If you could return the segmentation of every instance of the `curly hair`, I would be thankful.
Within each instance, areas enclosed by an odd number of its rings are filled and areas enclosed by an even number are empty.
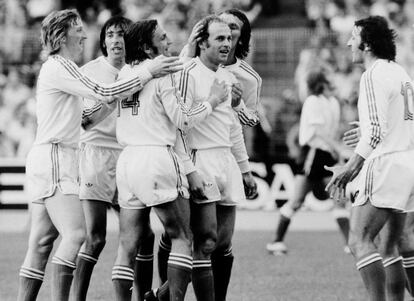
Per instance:
[[[54,11],[47,15],[42,22],[41,27],[41,39],[42,45],[47,52],[52,55],[57,53],[60,51],[62,39],[66,36],[68,29],[75,24],[81,21],[80,15],[77,10],[73,9],[65,9],[67,10]]]
[[[145,45],[151,48],[154,48],[153,41],[153,36],[158,24],[157,20],[151,19],[153,20],[145,20],[136,22],[129,26],[124,36],[125,44],[125,53],[126,51],[125,59],[126,63],[130,64],[134,62],[140,62],[146,59],[150,58],[146,52],[144,47]]]
[[[107,50],[105,44],[106,33],[108,29],[112,26],[118,27],[122,30],[124,34],[128,28],[132,23],[132,21],[122,16],[114,16],[106,21],[101,30],[100,35],[100,48],[102,53],[105,57],[108,56]]]
[[[248,19],[244,13],[237,9],[228,9],[219,14],[219,16],[223,14],[230,14],[234,16],[240,20],[243,24],[241,30],[241,34],[235,50],[235,57],[240,59],[244,59],[248,54],[250,49],[251,29],[251,27],[250,23]]]
[[[359,20],[355,22],[355,26],[361,28],[361,44],[360,48],[369,47],[372,54],[381,59],[387,59],[385,60],[395,61],[396,53],[396,47],[395,40],[397,35],[394,30],[389,28],[388,24],[385,18],[380,16],[372,16]]]
[[[328,81],[324,72],[319,70],[314,70],[316,71],[311,71],[307,76],[306,80],[308,88],[310,95],[321,95],[325,90],[325,84],[329,84],[329,81]]]

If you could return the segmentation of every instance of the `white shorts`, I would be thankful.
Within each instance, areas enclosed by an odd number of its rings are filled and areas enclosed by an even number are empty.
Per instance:
[[[122,151],[118,161],[116,173],[116,178],[119,196],[119,203],[120,207],[128,209],[141,209],[154,206],[173,201],[180,195],[189,199],[188,184],[185,174],[183,164],[170,146],[128,146]]]
[[[116,166],[118,158],[122,150],[118,149],[103,147],[87,144],[82,144],[80,149],[79,156],[80,191],[79,196],[81,200],[96,200],[111,203],[118,203],[114,199],[116,192]]]
[[[79,195],[78,168],[78,149],[68,147],[57,144],[34,145],[28,154],[26,162],[26,190],[30,202],[39,203],[44,204],[44,199],[54,195],[56,187],[64,194],[70,194]]]
[[[365,163],[359,174],[349,185],[350,192],[354,197],[353,206],[359,206],[365,204],[368,200],[374,207],[395,209],[401,211],[414,211],[414,150],[406,151],[392,153],[379,156]]]
[[[196,200],[197,203],[201,203],[216,202],[221,205],[234,206],[246,199],[241,173],[238,165],[234,157],[231,152],[230,148],[211,148],[213,149],[195,150],[192,151],[192,159],[197,169],[204,181],[211,184],[211,185],[205,187],[205,192],[208,200]]]

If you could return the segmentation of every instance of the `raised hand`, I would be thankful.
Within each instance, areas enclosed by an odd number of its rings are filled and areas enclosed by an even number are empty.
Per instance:
[[[340,165],[338,165],[330,167],[326,166],[323,167],[327,170],[330,171],[334,174],[333,175],[331,179],[327,185],[325,189],[329,194],[330,198],[331,198],[336,201],[340,201],[344,199],[346,196],[346,183],[342,182],[342,179],[346,169],[344,165],[338,166]]]
[[[361,170],[363,166],[365,159],[358,154],[354,153],[354,154],[348,161],[345,165],[339,165],[331,167],[325,166],[325,169],[332,172],[333,176],[326,187],[326,191],[328,191],[331,197],[338,201],[346,196],[346,188],[347,184],[353,180],[357,176]]]
[[[343,140],[345,144],[346,145],[351,147],[354,148],[356,147],[360,139],[361,133],[359,126],[359,122],[356,121],[348,123],[351,125],[354,125],[358,127],[352,129],[345,132],[343,136]]]
[[[232,96],[232,104],[231,102],[232,107],[236,107],[239,105],[240,105],[242,93],[243,93],[240,83],[233,83],[232,86],[231,94]]]
[[[179,57],[174,56],[172,57],[168,57],[161,55],[149,61],[148,65],[147,63],[147,68],[154,78],[159,77],[165,76],[165,75],[179,71],[183,69],[183,64],[180,60],[179,62]]]
[[[211,86],[209,95],[208,100],[213,108],[214,108],[221,103],[225,102],[227,100],[228,96],[228,88],[225,82],[224,81],[220,82],[216,77],[213,82],[212,86]]]
[[[190,57],[195,57],[196,54],[197,44],[201,39],[200,33],[201,33],[202,26],[202,22],[200,21],[195,24],[189,37],[187,43],[185,56]]]

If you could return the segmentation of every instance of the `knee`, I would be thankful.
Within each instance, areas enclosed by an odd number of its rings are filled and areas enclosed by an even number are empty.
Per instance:
[[[30,244],[32,248],[33,249],[38,253],[42,254],[49,255],[53,248],[53,244],[59,234],[58,232],[54,232],[46,235],[37,239],[32,240]]]
[[[351,231],[349,234],[348,243],[350,249],[354,257],[358,258],[365,255],[369,252],[372,252],[372,246],[374,246],[374,242],[366,238],[365,239],[359,235],[357,235]]]
[[[413,231],[406,231],[406,229],[404,229],[404,231],[401,236],[398,242],[398,245],[401,252],[413,251],[414,249],[414,236],[412,232]]]
[[[220,252],[224,252],[232,248],[232,232],[226,232],[225,234],[221,233],[218,237],[218,239],[216,243],[215,251]]]
[[[80,228],[73,229],[64,234],[62,234],[62,240],[64,240],[68,242],[73,245],[79,246],[80,247],[84,242],[86,238],[86,232],[84,228],[82,227],[78,227]]]
[[[183,228],[185,227],[168,227],[166,230],[169,241],[176,240],[181,240],[192,241],[193,238],[192,233],[189,227]]]
[[[202,253],[203,255],[207,255],[212,253],[215,250],[217,242],[217,235],[214,231],[207,233],[200,238],[195,239],[194,244],[195,242],[195,248],[198,253]]]
[[[130,254],[131,256],[135,256],[137,246],[138,246],[140,240],[139,237],[130,235],[123,235],[121,234],[119,238],[119,246],[123,251],[124,252]]]
[[[300,207],[296,206],[294,204],[287,203],[281,207],[279,211],[280,211],[280,214],[286,218],[291,219],[295,213]]]
[[[106,243],[106,233],[88,233],[85,241],[86,249],[89,250],[94,253],[102,251]]]

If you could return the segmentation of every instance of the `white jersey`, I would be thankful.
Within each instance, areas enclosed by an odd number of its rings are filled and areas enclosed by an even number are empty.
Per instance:
[[[86,130],[81,129],[81,135],[80,140],[82,143],[86,143],[102,147],[115,148],[121,148],[116,138],[116,121],[117,113],[115,109],[109,116],[90,129]],[[119,71],[120,70],[110,64],[104,56],[101,56],[96,59],[91,61],[83,66],[81,70],[86,76],[90,76],[100,82],[107,84],[113,83],[117,78]],[[96,100],[86,99],[83,100],[84,110],[83,118],[88,118],[88,116],[94,113],[96,106],[99,106],[100,102]]]
[[[79,143],[82,114],[82,98],[108,100],[113,100],[119,97],[124,97],[141,89],[145,83],[152,77],[146,69],[142,69],[135,73],[133,77],[108,85],[99,83],[83,74],[75,63],[58,55],[51,55],[42,66],[38,78],[36,93],[36,112],[38,124],[36,138],[34,144],[36,145],[48,143],[60,143],[72,147],[77,148]]]
[[[208,98],[211,86],[216,78],[220,81],[225,81],[228,86],[228,99],[224,102],[218,105],[210,115],[203,121],[192,128],[187,135],[188,146],[192,149],[204,149],[226,147],[232,148],[232,152],[243,173],[248,170],[248,158],[244,144],[244,140],[240,123],[237,121],[233,110],[231,106],[231,85],[237,81],[234,75],[224,68],[220,66],[217,71],[213,71],[205,66],[197,56],[189,61],[180,73],[179,89],[183,99],[188,108],[197,105],[201,101]]]
[[[118,102],[118,116],[116,124],[116,135],[119,142],[122,146],[177,146],[176,142],[183,143],[181,135],[179,135],[180,139],[177,139],[177,128],[182,131],[186,131],[196,123],[206,118],[212,111],[211,105],[207,102],[199,103],[189,110],[184,105],[176,88],[177,84],[176,74],[172,74],[149,81],[142,90]],[[141,67],[145,62],[137,66],[125,65],[119,74],[119,79],[127,77],[136,69]],[[181,158],[182,153],[176,149]],[[185,166],[186,171],[188,172],[188,166]]]
[[[242,125],[248,126],[252,126],[256,125],[259,121],[258,112],[262,82],[262,80],[258,73],[246,62],[243,60],[237,59],[235,63],[231,65],[223,66],[228,70],[235,76],[237,81],[240,83],[242,91],[242,100],[241,105],[235,108],[239,119]]]
[[[300,119],[299,140],[299,144],[303,146],[307,145],[313,148],[317,148],[326,151],[330,152],[331,148],[328,143],[319,136],[328,138],[330,140],[337,140],[340,120],[340,105],[336,98],[332,97],[328,99],[323,95],[316,96],[311,94],[305,101],[303,105]]]
[[[379,59],[374,62],[372,66],[363,73],[361,78],[358,105],[361,133],[361,138],[355,150],[354,151],[366,159],[372,159],[380,155],[400,151],[414,149],[414,132],[413,117],[414,109],[413,88],[410,77],[402,67],[395,62]]]

